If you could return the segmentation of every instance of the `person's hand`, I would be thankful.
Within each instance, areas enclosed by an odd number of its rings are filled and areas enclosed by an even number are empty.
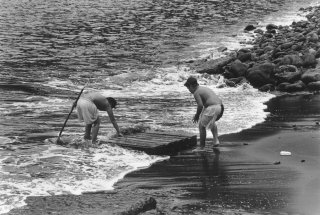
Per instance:
[[[193,121],[192,119],[193,123],[197,123],[199,119],[199,117],[195,116],[194,115]]]
[[[124,137],[124,135],[122,133],[118,132],[117,135],[119,137]]]

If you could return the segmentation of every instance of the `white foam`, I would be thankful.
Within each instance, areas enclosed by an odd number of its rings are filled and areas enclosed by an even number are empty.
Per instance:
[[[0,185],[0,198],[7,199],[7,201],[0,203],[0,213],[4,213],[15,207],[19,207],[25,205],[24,201],[27,196],[41,196],[65,194],[72,194],[79,195],[84,192],[91,191],[112,190],[114,184],[126,174],[139,168],[146,167],[155,162],[169,158],[166,156],[150,156],[144,153],[126,149],[116,146],[103,145],[99,148],[88,151],[64,148],[59,146],[51,145],[45,150],[38,154],[29,155],[26,161],[21,155],[19,158],[22,162],[11,162],[10,165],[15,169],[23,168],[23,172],[13,172],[9,173],[2,170],[3,174],[7,173],[11,177],[5,177],[2,174]],[[48,171],[40,172],[34,172],[33,167],[40,165]],[[44,174],[39,177],[33,174]],[[1,161],[0,168],[4,165]]]

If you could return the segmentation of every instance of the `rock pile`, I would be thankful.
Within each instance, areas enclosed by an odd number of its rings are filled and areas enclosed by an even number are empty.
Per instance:
[[[256,37],[252,44],[252,48],[248,49],[243,48],[229,56],[218,60],[209,60],[200,64],[197,61],[196,71],[200,73],[217,74],[222,74],[226,79],[226,84],[230,86],[234,86],[245,81],[247,81],[254,87],[262,91],[271,91],[275,90],[287,92],[308,91],[315,91],[320,90],[320,65],[318,65],[318,60],[320,56],[320,6],[299,9],[309,13],[304,21],[294,22],[289,26],[277,26],[273,24],[267,25],[265,31],[261,29],[256,29],[255,26],[247,26],[244,31],[253,31]]]

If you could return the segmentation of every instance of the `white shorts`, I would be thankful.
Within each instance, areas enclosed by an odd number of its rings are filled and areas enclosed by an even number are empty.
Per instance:
[[[85,122],[85,124],[92,124],[98,119],[99,113],[99,112],[96,106],[92,101],[82,98],[78,100],[77,105],[77,111],[78,119]]]
[[[208,108],[203,108],[203,109],[200,115],[199,125],[208,129],[212,129],[212,128],[215,123],[217,118],[220,114],[222,110],[221,107],[222,107],[221,104],[216,104],[218,105],[213,105],[206,107]]]

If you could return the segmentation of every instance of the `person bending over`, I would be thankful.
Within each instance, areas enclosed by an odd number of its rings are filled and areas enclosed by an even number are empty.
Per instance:
[[[98,134],[100,126],[101,120],[99,114],[99,110],[107,112],[111,122],[116,131],[118,136],[123,136],[121,134],[113,113],[113,109],[116,107],[117,103],[115,99],[111,97],[105,97],[99,93],[95,92],[89,92],[83,96],[78,100],[76,108],[77,110],[78,120],[85,122],[85,132],[84,139],[92,140],[92,144],[96,144]]]
[[[212,133],[213,137],[213,147],[217,147],[220,143],[218,137],[218,131],[216,123],[222,116],[224,111],[224,107],[220,98],[216,95],[214,91],[207,87],[199,86],[197,79],[193,77],[189,77],[184,84],[193,95],[197,104],[197,110],[195,115],[193,118],[193,122],[195,123],[199,122],[200,144],[200,150],[204,150],[206,138],[206,129],[210,129]]]

